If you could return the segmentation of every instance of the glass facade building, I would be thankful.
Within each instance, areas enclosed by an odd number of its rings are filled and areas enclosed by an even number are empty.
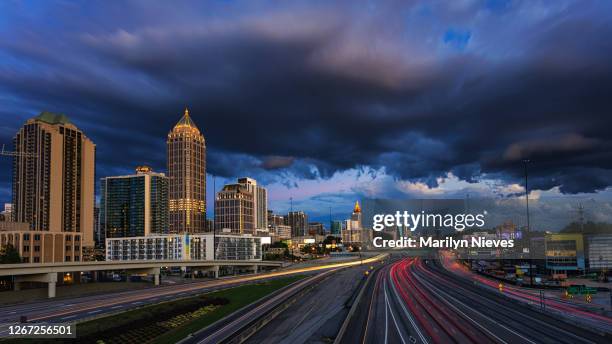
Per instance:
[[[168,232],[168,179],[164,174],[152,172],[148,167],[138,167],[137,174],[131,175],[107,177],[101,179],[100,188],[100,231],[102,238],[137,237],[152,234],[163,234]]]

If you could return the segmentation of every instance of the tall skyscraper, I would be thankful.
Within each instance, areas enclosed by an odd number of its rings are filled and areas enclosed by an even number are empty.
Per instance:
[[[308,232],[308,218],[306,214],[302,211],[290,211],[285,218],[285,224],[292,228],[292,237],[305,236]]]
[[[331,224],[331,235],[335,235],[337,236],[341,235],[342,225],[343,224],[339,221],[332,221]]]
[[[168,178],[162,173],[156,173],[146,166],[139,166],[136,170],[136,174],[130,175],[105,177],[100,179],[100,240],[103,245],[106,238],[145,236],[151,234],[166,234],[168,230]]]
[[[169,228],[171,233],[197,233],[206,231],[206,145],[204,137],[191,118],[186,108],[184,115],[169,133],[167,140],[167,156],[169,187]]]
[[[12,217],[16,224],[27,228],[16,228],[12,231],[4,231],[2,242],[6,240],[17,248],[24,263],[56,263],[91,259],[94,245],[94,196],[95,146],[65,115],[43,112],[38,116],[28,120],[16,134],[13,140],[15,151],[20,152],[13,158]]]
[[[14,137],[14,150],[25,154],[13,157],[13,180],[12,193],[13,217],[16,221],[30,223],[30,230],[63,233],[77,233],[82,246],[93,247],[94,209],[95,144],[64,115],[47,112],[43,112],[38,116],[28,120]]]
[[[238,183],[247,187],[248,190],[253,194],[254,212],[254,224],[255,228],[260,229],[265,229],[268,227],[267,208],[267,203],[268,199],[267,194],[267,190],[263,187],[257,184],[256,180],[251,178],[245,177],[238,179]]]
[[[217,193],[215,201],[215,219],[214,223],[216,231],[229,230],[233,233],[240,234],[254,234],[254,200],[252,192],[251,193],[245,184],[227,184],[221,191]]]

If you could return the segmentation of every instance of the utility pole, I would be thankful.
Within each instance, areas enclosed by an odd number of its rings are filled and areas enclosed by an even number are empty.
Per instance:
[[[217,244],[216,235],[216,224],[213,217],[213,260],[216,260],[216,253],[217,247],[216,249]],[[213,175],[213,209],[215,208],[216,202],[216,176]]]
[[[578,212],[579,210],[579,219],[580,223],[581,233],[584,234],[584,208],[581,202],[579,205]]]
[[[531,161],[528,159],[523,159],[524,166],[525,184],[526,206],[527,231],[527,235],[529,251],[529,266],[530,282],[530,286],[533,287],[533,278],[534,280],[533,271],[533,255],[531,241],[530,225],[529,202],[528,174],[528,165]]]
[[[333,225],[332,220],[332,207],[329,207],[329,220],[330,228],[329,226],[330,233],[331,235]]]

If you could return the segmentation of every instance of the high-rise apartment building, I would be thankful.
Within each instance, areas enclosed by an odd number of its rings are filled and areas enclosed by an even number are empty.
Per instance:
[[[105,177],[100,179],[100,240],[103,244],[106,238],[134,237],[155,234],[166,234],[168,230],[168,178],[162,173],[156,173],[146,166],[139,166],[136,170],[136,174],[130,175]]]
[[[206,146],[205,139],[189,115],[189,111],[185,109],[184,115],[169,133],[167,140],[167,157],[169,185],[169,225],[170,233],[197,233],[206,231]]]
[[[64,115],[47,112],[43,112],[38,116],[28,120],[14,137],[14,150],[21,153],[13,159],[12,217],[15,221],[29,223],[32,231],[47,232],[42,235],[23,234],[29,241],[31,237],[41,238],[33,261],[46,262],[72,260],[81,260],[83,247],[94,247],[94,209],[95,144]]]
[[[214,224],[217,231],[229,232],[239,234],[254,234],[255,230],[254,219],[254,200],[253,193],[249,191],[248,187],[243,184],[227,184],[222,190],[217,193],[215,201],[215,217]]]
[[[267,215],[268,226],[283,225],[285,225],[285,221],[284,216],[280,215],[274,214],[272,210],[268,210]]]
[[[256,180],[251,178],[245,177],[238,179],[238,183],[247,187],[247,188],[253,195],[254,219],[254,224],[255,228],[260,229],[265,229],[268,227],[267,210],[268,197],[267,196],[267,190],[261,186],[257,184]]]
[[[308,218],[306,214],[302,211],[290,211],[285,218],[285,225],[292,227],[292,237],[305,236],[308,232]]]

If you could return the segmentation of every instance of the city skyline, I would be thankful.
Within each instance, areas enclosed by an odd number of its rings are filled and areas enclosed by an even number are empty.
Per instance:
[[[312,215],[314,221],[328,222],[330,206],[334,220],[344,220],[354,201],[368,197],[415,198],[516,197],[524,192],[521,159],[528,157],[532,199],[551,200],[547,205],[570,221],[566,207],[595,200],[597,207],[589,207],[589,219],[611,221],[599,210],[610,206],[612,177],[609,150],[609,105],[601,91],[612,83],[608,57],[612,49],[608,43],[610,3],[603,2],[581,3],[569,1],[538,4],[501,2],[461,3],[451,7],[424,3],[371,5],[365,9],[348,11],[344,4],[306,6],[292,2],[277,6],[220,3],[201,5],[201,12],[180,8],[149,9],[131,2],[119,11],[113,5],[72,4],[93,17],[113,19],[63,21],[63,7],[22,3],[18,9],[2,3],[0,82],[6,103],[0,113],[7,119],[0,129],[0,142],[9,146],[16,129],[43,110],[65,113],[98,145],[96,178],[129,173],[135,165],[148,164],[158,171],[165,171],[164,136],[186,104],[210,142],[207,185],[214,174],[220,186],[247,175],[268,188],[271,209],[284,214],[293,206]],[[0,159],[0,201],[10,201],[10,159]],[[39,19],[57,17],[63,26]],[[62,47],[62,41],[70,42],[69,55]],[[538,209],[534,200],[534,219],[537,225]],[[45,23],[49,30],[33,30]],[[497,24],[512,21],[512,28]],[[214,192],[207,192],[209,205]]]

